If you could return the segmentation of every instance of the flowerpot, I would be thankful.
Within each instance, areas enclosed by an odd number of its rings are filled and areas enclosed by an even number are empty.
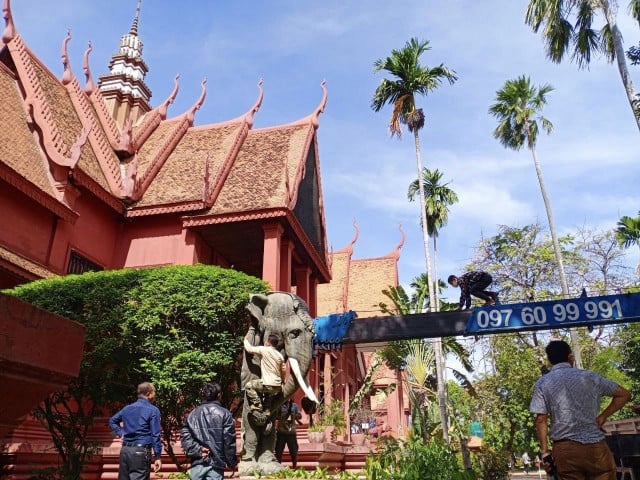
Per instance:
[[[324,443],[325,439],[325,432],[323,431],[315,432],[309,431],[308,434],[308,439],[309,443]]]

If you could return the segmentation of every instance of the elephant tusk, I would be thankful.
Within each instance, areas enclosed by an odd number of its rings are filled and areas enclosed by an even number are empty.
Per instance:
[[[320,403],[319,402],[314,392],[310,386],[306,382],[302,376],[299,363],[295,358],[289,357],[289,361],[291,370],[297,381],[299,385],[309,399],[316,403]]]

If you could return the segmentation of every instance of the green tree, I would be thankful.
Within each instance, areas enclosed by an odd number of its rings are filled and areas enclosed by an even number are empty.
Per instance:
[[[626,63],[622,34],[618,26],[616,16],[618,5],[617,0],[530,0],[526,12],[525,21],[536,33],[541,30],[548,58],[555,63],[560,63],[568,53],[581,69],[588,67],[594,54],[601,53],[611,62],[616,61],[619,73],[639,130],[640,128],[640,117],[637,110],[637,96]],[[629,14],[640,23],[640,1],[632,0],[629,6]],[[599,18],[598,13],[604,17],[605,22],[602,27],[595,28],[594,22]]]
[[[494,136],[503,146],[517,151],[526,145],[532,153],[533,161],[545,207],[554,248],[563,295],[568,298],[569,292],[562,254],[555,227],[555,223],[549,197],[544,182],[542,172],[535,149],[540,128],[538,122],[543,130],[550,134],[553,127],[550,121],[544,117],[540,113],[547,102],[546,97],[553,89],[550,85],[532,86],[529,77],[521,76],[514,80],[508,80],[502,88],[496,92],[496,102],[490,107],[489,111],[499,122],[498,126],[494,131]],[[581,368],[582,364],[579,345],[577,339],[577,333],[572,331],[571,336],[576,365]]]
[[[401,50],[394,49],[390,56],[373,62],[375,72],[383,71],[391,75],[392,79],[383,79],[375,91],[371,104],[372,109],[378,113],[387,103],[393,106],[389,127],[390,134],[400,136],[401,132],[401,124],[405,124],[414,137],[417,174],[420,179],[423,167],[422,163],[419,132],[425,125],[425,116],[423,110],[416,105],[416,95],[426,95],[441,85],[445,80],[452,84],[457,80],[456,73],[442,64],[432,68],[420,64],[420,56],[429,49],[429,42],[411,38]],[[435,299],[433,282],[435,278],[431,268],[429,238],[427,227],[424,188],[419,182],[421,216],[423,241],[429,286],[430,311],[435,311]],[[436,356],[439,403],[444,434],[447,441],[446,395],[443,377],[443,363],[441,339],[433,339]]]
[[[83,464],[95,448],[88,435],[94,419],[104,408],[113,411],[134,398],[136,384],[144,380],[153,381],[157,390],[156,402],[162,413],[163,440],[168,453],[180,469],[180,463],[172,448],[172,441],[182,423],[184,414],[201,401],[200,393],[203,382],[216,379],[223,387],[225,405],[231,406],[239,380],[239,356],[242,350],[241,343],[247,321],[244,309],[250,293],[266,293],[267,287],[263,281],[233,270],[202,266],[176,266],[151,269],[92,272],[81,275],[57,277],[20,286],[7,292],[40,307],[65,316],[87,326],[87,348],[83,356],[79,377],[71,383],[66,391],[55,393],[36,409],[35,416],[43,420],[62,459],[62,479],[79,480]]]
[[[427,226],[428,234],[432,237],[433,241],[434,261],[433,260],[434,272],[434,278],[438,279],[438,266],[437,243],[440,229],[448,223],[449,207],[459,201],[457,194],[449,187],[449,183],[440,184],[444,174],[437,169],[432,171],[424,167],[422,180],[425,199]],[[409,186],[408,193],[408,197],[410,201],[414,200],[419,191],[419,183],[417,178]],[[440,294],[441,290],[438,284],[435,289],[436,311],[440,311]]]

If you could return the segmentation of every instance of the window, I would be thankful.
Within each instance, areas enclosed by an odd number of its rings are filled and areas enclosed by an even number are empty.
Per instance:
[[[67,272],[67,274],[79,274],[84,273],[90,271],[101,271],[105,269],[103,267],[91,261],[72,250],[70,257]]]

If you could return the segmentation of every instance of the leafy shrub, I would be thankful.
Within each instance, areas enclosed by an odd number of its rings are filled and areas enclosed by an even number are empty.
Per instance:
[[[233,387],[239,383],[239,360],[247,321],[244,309],[250,294],[267,292],[267,286],[263,281],[236,271],[212,266],[175,266],[138,270],[132,269],[88,273],[41,280],[17,287],[6,292],[42,308],[77,321],[87,327],[86,342],[79,377],[70,384],[68,390],[55,393],[33,412],[49,429],[62,460],[64,478],[78,478],[84,461],[91,455],[94,447],[86,438],[94,418],[106,408],[113,411],[120,405],[135,399],[135,386],[142,381],[153,381],[157,391],[156,402],[161,411],[163,434],[169,455],[178,463],[169,442],[181,425],[184,414],[201,400],[200,393],[203,382],[215,380],[223,387],[223,401],[229,405],[233,397]]]
[[[377,457],[371,453],[366,459],[365,470],[368,480],[470,480],[475,478],[472,472],[467,472],[462,469],[457,457],[450,447],[441,441],[435,439],[425,444],[420,437],[410,433],[407,439],[403,441],[388,437],[384,437],[379,440],[380,450]]]
[[[497,452],[483,447],[474,459],[483,480],[507,480],[509,477],[509,470],[510,456],[509,452],[501,451]]]

